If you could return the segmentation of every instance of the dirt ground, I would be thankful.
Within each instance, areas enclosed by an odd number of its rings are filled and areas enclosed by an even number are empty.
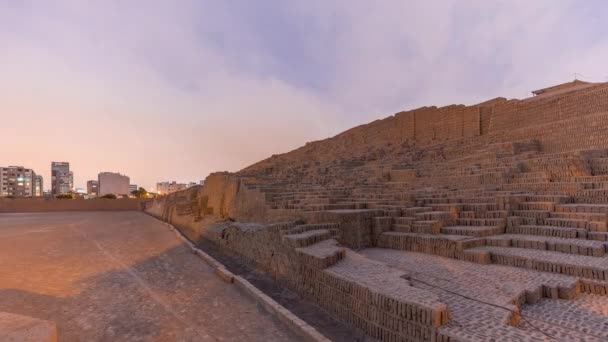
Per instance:
[[[57,325],[59,341],[293,341],[298,339],[277,320],[260,309],[256,303],[234,287],[226,284],[214,275],[211,268],[182,245],[171,230],[156,220],[140,212],[58,212],[56,213],[0,214],[0,311],[54,321]]]

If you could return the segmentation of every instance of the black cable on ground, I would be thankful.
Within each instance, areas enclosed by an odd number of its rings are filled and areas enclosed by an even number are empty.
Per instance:
[[[520,316],[523,320],[533,328],[542,334],[552,339],[557,340],[555,337],[545,332],[541,329],[536,326],[532,323],[519,312],[513,310],[499,305],[483,301],[452,291],[436,285],[431,284],[427,282],[411,277],[410,279],[417,282],[424,284],[431,287],[437,288],[444,291],[457,296],[470,300],[484,304],[502,309],[516,314]],[[415,273],[420,273],[415,271],[411,271]]]

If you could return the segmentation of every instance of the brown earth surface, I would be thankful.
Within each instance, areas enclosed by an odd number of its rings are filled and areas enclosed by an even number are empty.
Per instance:
[[[293,341],[298,339],[290,331],[274,318],[264,312],[248,297],[215,276],[212,269],[177,240],[173,232],[161,223],[140,212],[80,212],[66,213],[0,214],[0,311],[56,322],[59,341]]]

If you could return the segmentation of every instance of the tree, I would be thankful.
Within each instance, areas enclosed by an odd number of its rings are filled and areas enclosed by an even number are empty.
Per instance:
[[[74,194],[70,192],[71,193],[65,193],[56,195],[56,198],[59,199],[74,199]]]
[[[115,199],[117,198],[116,195],[112,194],[106,194],[102,196],[99,198],[108,199]]]
[[[147,198],[149,197],[148,193],[145,188],[141,187],[138,188],[140,189],[132,191],[131,194],[132,195],[137,198]]]

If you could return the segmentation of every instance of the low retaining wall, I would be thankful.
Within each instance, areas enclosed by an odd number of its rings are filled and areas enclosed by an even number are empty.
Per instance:
[[[90,199],[86,200],[82,199],[36,199],[18,199],[0,198],[0,213],[15,213],[38,212],[73,211],[137,211],[142,209],[142,203],[151,200],[147,199]]]
[[[228,284],[233,284],[245,294],[249,296],[270,314],[275,316],[294,332],[308,342],[331,342],[326,338],[313,327],[308,324],[284,307],[262,292],[247,280],[228,271],[224,265],[197,247],[175,227],[173,225],[163,222],[167,226],[174,231],[177,237],[192,250],[192,252],[198,256],[210,266],[214,269],[216,275]]]

